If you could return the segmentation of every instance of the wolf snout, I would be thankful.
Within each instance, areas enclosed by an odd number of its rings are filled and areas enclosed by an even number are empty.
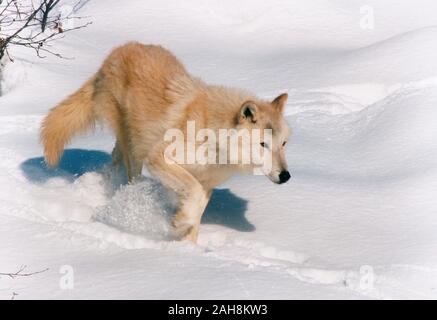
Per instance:
[[[285,171],[281,171],[281,173],[279,175],[279,184],[281,184],[287,182],[290,178],[291,176],[289,172],[284,170]]]

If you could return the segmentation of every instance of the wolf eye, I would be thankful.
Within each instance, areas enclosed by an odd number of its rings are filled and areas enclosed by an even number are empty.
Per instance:
[[[261,142],[260,145],[265,148],[267,147],[267,144],[265,142]]]
[[[287,142],[288,141],[284,141],[282,144],[282,146],[285,146]]]

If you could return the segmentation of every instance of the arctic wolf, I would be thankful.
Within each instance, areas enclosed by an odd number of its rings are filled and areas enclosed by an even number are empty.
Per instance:
[[[272,133],[270,141],[260,141],[256,144],[271,154],[271,170],[265,173],[274,183],[285,183],[290,177],[284,155],[284,147],[291,132],[283,116],[283,109],[288,97],[285,92],[272,101],[263,100],[244,90],[209,85],[191,76],[173,54],[160,46],[129,43],[115,49],[106,59],[99,70],[81,88],[52,109],[43,122],[41,130],[41,136],[46,163],[50,166],[56,166],[66,145],[74,135],[85,132],[100,121],[109,126],[116,138],[115,146],[112,153],[113,164],[125,167],[130,183],[140,176],[143,164],[153,176],[169,189],[175,192],[179,200],[178,209],[172,223],[174,232],[181,238],[196,242],[201,218],[214,188],[235,173],[249,170],[256,165],[238,163],[228,164],[216,163],[178,163],[166,161],[165,151],[170,142],[163,138],[167,131],[175,128],[186,134],[188,121],[194,121],[197,130],[206,129],[216,133],[221,129],[236,130],[236,132],[270,129]],[[223,153],[222,146],[216,143],[217,155]]]

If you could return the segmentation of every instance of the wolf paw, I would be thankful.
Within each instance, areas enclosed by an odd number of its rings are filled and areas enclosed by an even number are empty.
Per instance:
[[[171,233],[172,237],[179,240],[189,240],[195,243],[197,242],[197,240],[198,228],[194,225],[191,223],[184,221],[182,221],[176,217],[172,222],[171,227],[172,225]]]

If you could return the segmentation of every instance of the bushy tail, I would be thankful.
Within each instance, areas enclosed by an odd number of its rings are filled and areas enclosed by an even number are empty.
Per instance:
[[[95,124],[95,117],[93,105],[94,84],[95,76],[89,80],[76,92],[67,98],[54,108],[50,112],[44,120],[41,129],[41,139],[44,149],[45,162],[50,166],[56,166],[63,153],[64,147],[71,139],[74,135],[85,132]]]

